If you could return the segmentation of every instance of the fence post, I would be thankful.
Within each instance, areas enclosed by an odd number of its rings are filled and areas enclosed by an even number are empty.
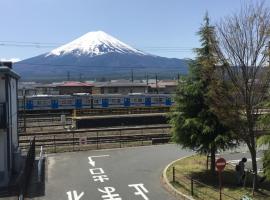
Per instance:
[[[96,137],[96,149],[99,149],[99,143],[98,145],[99,141],[99,135],[97,130]]]
[[[194,182],[192,177],[191,179],[191,196],[195,195],[194,194]]]
[[[56,143],[55,134],[54,137],[54,153],[56,153]]]
[[[73,137],[72,135],[73,139],[73,143],[72,141],[73,145],[73,152],[75,149],[74,144],[75,146],[74,136],[74,132],[72,133]]]
[[[144,131],[143,133],[143,127],[141,130],[142,137],[140,138],[142,138],[141,141],[142,143],[141,143],[143,147],[143,143],[144,140],[143,135]]]
[[[121,144],[121,130],[119,130],[119,136],[120,148],[122,147]]]
[[[175,167],[173,166],[172,170],[173,168],[173,182],[175,182]]]

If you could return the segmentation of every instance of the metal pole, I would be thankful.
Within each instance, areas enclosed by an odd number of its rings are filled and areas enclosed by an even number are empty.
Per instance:
[[[141,135],[141,141],[142,143],[141,143],[143,147],[143,141],[144,141],[143,134],[143,129],[141,129],[141,133],[142,137]]]
[[[26,102],[25,89],[23,89],[23,98],[24,108],[23,112],[24,124],[24,133],[26,133],[26,108],[25,104]]]
[[[194,194],[194,182],[192,177],[191,179],[191,196],[195,195]]]
[[[119,130],[119,137],[120,149],[121,147],[121,130]]]
[[[55,134],[54,137],[54,153],[56,153],[56,145]]]
[[[175,182],[175,167],[173,165],[173,182]]]
[[[98,145],[99,141],[98,142],[99,138],[99,135],[97,130],[96,137],[96,146],[97,144],[96,149],[99,149],[99,143]]]
[[[73,152],[75,148],[74,145],[75,145],[74,142],[74,132],[72,133],[73,137]]]
[[[219,184],[220,198],[218,199],[222,200],[222,184],[221,175],[221,171],[219,171]]]

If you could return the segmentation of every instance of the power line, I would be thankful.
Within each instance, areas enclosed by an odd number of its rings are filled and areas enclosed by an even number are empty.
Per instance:
[[[5,47],[23,47],[42,48],[56,48],[60,46],[61,45],[65,45],[62,43],[52,43],[34,42],[15,41],[0,41],[0,46]],[[163,51],[178,52],[193,51],[193,47],[181,46],[142,46],[140,47],[137,48],[139,49],[151,50],[156,51]],[[135,44],[134,46],[136,46]]]
[[[38,66],[46,66],[63,67],[104,67],[104,65],[81,65],[65,64],[52,64],[36,63],[20,62],[19,65],[23,65]],[[108,67],[117,67],[121,69],[131,69],[135,67],[138,67],[138,71],[140,67],[143,69],[144,69],[144,66],[137,66],[123,67],[117,66],[110,65],[112,66],[105,66]],[[158,67],[156,66],[146,66],[149,67]],[[171,67],[169,66],[168,66],[166,67]]]

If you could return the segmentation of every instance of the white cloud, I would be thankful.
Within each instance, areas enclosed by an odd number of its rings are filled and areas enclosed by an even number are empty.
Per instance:
[[[16,63],[14,62],[18,62],[22,60],[18,58],[8,58],[10,59],[6,58],[0,58],[0,61],[10,61]]]

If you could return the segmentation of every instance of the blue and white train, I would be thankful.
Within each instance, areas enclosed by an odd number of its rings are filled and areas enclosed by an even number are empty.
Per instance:
[[[19,110],[61,110],[84,109],[107,108],[113,108],[136,107],[157,107],[170,106],[174,103],[171,95],[163,94],[135,94],[121,95],[116,94],[106,95],[104,94],[100,95],[78,94],[72,95],[46,95],[28,96],[24,98],[19,96]]]

